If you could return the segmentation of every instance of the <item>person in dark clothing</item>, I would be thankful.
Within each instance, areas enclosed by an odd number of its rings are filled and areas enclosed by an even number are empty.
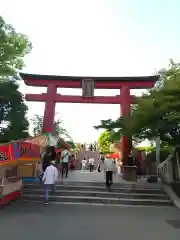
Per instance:
[[[50,153],[46,153],[43,158],[42,169],[44,173],[46,169],[48,167],[50,163],[52,158],[51,157]]]
[[[47,146],[46,153],[44,155],[42,165],[42,169],[44,173],[46,169],[50,164],[52,160],[53,162],[56,158],[56,155],[55,148],[51,146],[49,146],[48,148]]]
[[[135,166],[135,159],[130,153],[128,156],[128,166]]]
[[[54,146],[51,146],[50,149],[52,160],[53,161],[55,161],[56,157],[56,151]]]
[[[105,158],[104,153],[102,152],[100,152],[100,161],[103,162],[104,162]]]

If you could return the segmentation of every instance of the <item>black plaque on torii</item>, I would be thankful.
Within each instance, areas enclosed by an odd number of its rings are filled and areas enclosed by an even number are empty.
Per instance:
[[[94,97],[94,95],[95,81],[92,79],[83,79],[82,82],[82,96],[85,97]]]

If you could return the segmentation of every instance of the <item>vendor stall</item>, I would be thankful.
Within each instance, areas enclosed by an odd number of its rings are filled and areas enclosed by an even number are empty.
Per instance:
[[[22,182],[20,175],[19,167],[20,163],[16,160],[13,159],[13,144],[2,144],[4,145],[0,145],[0,205],[4,205],[15,199],[20,196],[21,192]]]
[[[34,181],[38,179],[39,173],[39,166],[41,163],[41,156],[47,146],[56,146],[57,142],[56,138],[50,134],[43,134],[43,135],[32,137],[15,143],[18,145],[17,149],[21,149],[20,151],[20,155],[18,156],[18,160],[25,163],[21,166],[21,167],[20,171],[24,181]]]

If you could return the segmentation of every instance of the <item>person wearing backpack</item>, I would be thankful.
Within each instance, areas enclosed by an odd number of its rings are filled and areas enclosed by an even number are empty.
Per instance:
[[[69,150],[66,148],[62,151],[61,157],[62,171],[62,179],[64,176],[64,172],[65,174],[66,179],[68,176],[69,166],[69,162],[71,158],[71,154]]]

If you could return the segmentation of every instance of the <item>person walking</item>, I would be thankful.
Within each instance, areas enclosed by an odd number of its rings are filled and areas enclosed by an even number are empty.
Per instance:
[[[44,186],[44,196],[45,204],[49,204],[48,203],[49,198],[48,193],[50,189],[52,194],[55,192],[55,182],[57,181],[58,175],[58,171],[56,167],[55,166],[55,161],[51,161],[50,165],[46,167],[46,169],[43,175],[42,182],[43,180]]]
[[[71,155],[70,168],[71,171],[75,170],[76,164],[76,159],[74,155]]]
[[[61,170],[61,166],[62,168],[61,163],[61,153],[60,150],[57,154],[56,158],[56,162],[59,175],[60,177]]]
[[[66,148],[62,151],[61,157],[62,169],[62,178],[64,177],[64,173],[66,178],[68,177],[69,166],[69,162],[71,157],[71,155],[70,151]]]
[[[90,157],[89,160],[88,164],[89,162],[89,168],[90,172],[92,172],[94,168],[94,163],[95,161],[93,157]]]
[[[106,175],[105,174],[106,182],[106,186],[108,189],[108,191],[111,191],[111,186],[113,183],[113,173],[115,169],[114,160],[110,158],[110,155],[107,155],[104,161],[104,168]]]
[[[86,168],[87,164],[87,161],[85,157],[84,158],[81,162],[81,168],[82,172],[84,172]]]
[[[50,163],[50,162],[56,159],[56,155],[55,148],[53,146],[49,146],[47,147],[42,159],[42,169],[44,173],[46,169],[49,165]]]

